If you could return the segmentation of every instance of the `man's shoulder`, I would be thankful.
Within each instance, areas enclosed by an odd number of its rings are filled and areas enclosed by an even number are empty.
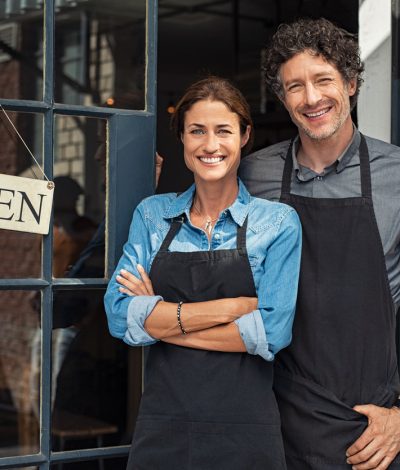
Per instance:
[[[368,149],[370,153],[370,159],[373,160],[377,158],[386,157],[397,159],[400,164],[400,147],[373,137],[365,136],[366,141]]]
[[[272,164],[277,161],[281,160],[284,162],[288,149],[290,145],[291,140],[285,140],[258,150],[250,154],[243,159],[240,166],[245,166],[250,165],[256,162],[263,162],[267,164],[271,163]]]
[[[242,161],[240,167],[240,176],[248,190],[253,195],[264,199],[279,200],[280,195],[281,183],[286,155],[290,144],[290,140],[286,140],[259,150],[245,157]]]

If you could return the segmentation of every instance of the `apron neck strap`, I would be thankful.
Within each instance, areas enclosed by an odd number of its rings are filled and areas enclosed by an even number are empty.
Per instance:
[[[237,249],[240,251],[246,251],[246,234],[248,218],[248,215],[247,215],[242,225],[242,226],[237,225]]]
[[[292,173],[293,165],[292,151],[294,143],[294,139],[292,139],[286,155],[284,168],[282,181],[281,188],[281,195],[286,195],[290,194],[291,182],[291,177]]]
[[[361,139],[359,149],[360,166],[361,178],[361,185],[362,197],[367,198],[372,198],[371,183],[370,165],[369,158],[369,153],[367,145],[366,140],[363,134],[361,134]]]
[[[169,230],[166,236],[163,241],[159,250],[160,252],[164,252],[168,251],[168,249],[172,241],[180,229],[185,220],[185,216],[183,215],[181,216],[173,219]]]
[[[185,220],[185,216],[183,215],[173,219],[169,230],[160,247],[159,252],[167,252],[172,241],[180,229]],[[237,225],[237,249],[241,251],[246,251],[246,232],[247,228],[248,216],[247,215],[242,225],[242,226]]]
[[[371,179],[369,157],[369,153],[365,138],[363,134],[360,134],[361,138],[359,149],[360,166],[361,188],[362,197],[367,198],[372,198],[371,185]],[[294,143],[294,139],[292,139],[288,150],[286,156],[281,187],[281,195],[288,195],[290,194],[293,163],[293,156],[292,151]]]

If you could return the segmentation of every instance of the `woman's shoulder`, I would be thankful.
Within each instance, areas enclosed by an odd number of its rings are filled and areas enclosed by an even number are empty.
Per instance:
[[[276,201],[272,201],[252,196],[249,211],[249,217],[250,227],[253,227],[254,229],[271,226],[280,226],[284,220],[290,219],[292,221],[296,224],[298,223],[298,217],[296,212],[290,205]]]
[[[152,195],[147,197],[142,200],[137,207],[140,210],[144,212],[153,211],[160,211],[164,212],[168,208],[169,208],[172,203],[178,195],[177,193],[167,193],[163,194]]]
[[[135,210],[135,213],[139,215],[144,221],[146,225],[150,222],[150,226],[155,226],[161,230],[166,230],[169,226],[168,216],[166,217],[167,212],[173,202],[177,198],[177,193],[168,193],[164,194],[161,194],[149,196],[143,199],[138,205]]]

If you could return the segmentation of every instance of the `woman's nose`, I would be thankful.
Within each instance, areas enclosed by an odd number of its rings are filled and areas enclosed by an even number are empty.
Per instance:
[[[213,132],[209,132],[206,136],[206,139],[204,143],[204,151],[209,154],[217,152],[219,148],[219,141],[217,137]]]

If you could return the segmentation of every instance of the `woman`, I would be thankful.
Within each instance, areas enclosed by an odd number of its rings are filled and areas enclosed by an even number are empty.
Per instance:
[[[173,117],[173,127],[183,144],[185,164],[193,172],[195,183],[185,193],[158,195],[145,199],[135,211],[124,253],[106,292],[105,303],[111,333],[131,345],[151,345],[146,364],[145,384],[128,465],[128,469],[269,470],[286,468],[280,432],[279,416],[272,389],[272,360],[277,351],[290,342],[298,279],[301,238],[297,214],[288,206],[251,197],[237,176],[241,153],[249,147],[252,135],[252,123],[248,105],[241,93],[226,80],[211,76],[190,86],[178,104]]]

